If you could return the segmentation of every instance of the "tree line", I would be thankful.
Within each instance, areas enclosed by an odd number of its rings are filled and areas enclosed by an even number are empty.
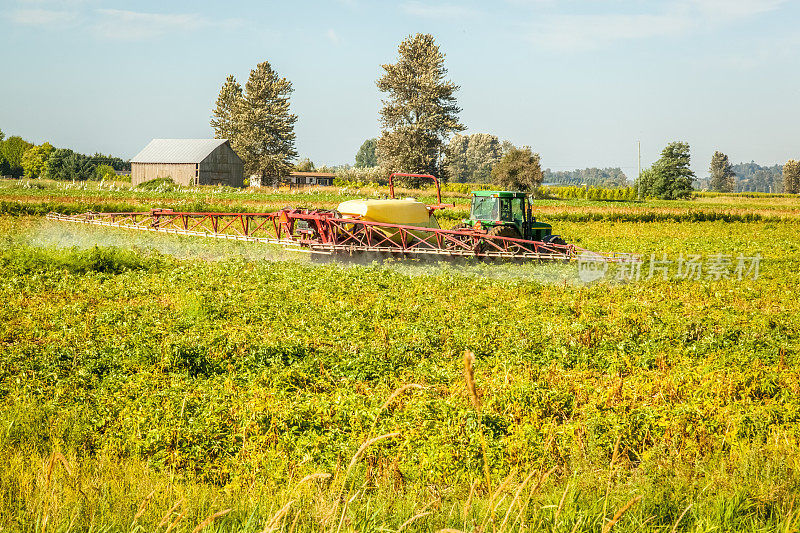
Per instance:
[[[700,185],[716,192],[755,192],[800,194],[800,161],[790,159],[782,166],[762,167],[752,162],[732,165],[727,155],[716,150],[712,157],[709,169],[709,179],[700,181]],[[687,198],[693,189],[694,173],[689,169],[690,156],[688,144],[679,142],[669,144],[662,152],[661,158],[651,167],[643,171],[636,182],[636,188],[640,197],[655,197],[664,199]]]
[[[751,192],[780,193],[784,192],[783,165],[761,166],[752,161],[748,163],[733,164],[732,168],[737,177],[737,181],[736,188],[737,192]]]
[[[458,116],[461,110],[456,103],[455,93],[460,88],[448,78],[443,55],[430,34],[416,34],[400,42],[397,63],[382,65],[383,73],[376,83],[384,98],[380,112],[381,136],[376,139],[367,139],[356,155],[356,166],[361,168],[379,166],[385,170],[417,174],[432,174],[447,182],[452,174],[463,180],[490,179],[507,187],[533,189],[541,185],[542,173],[538,156],[528,147],[516,147],[500,142],[494,136],[452,136],[465,129]],[[243,160],[246,174],[280,178],[293,169],[292,162],[296,157],[294,126],[297,118],[290,110],[289,97],[293,90],[290,82],[276,73],[268,62],[261,62],[253,69],[243,89],[234,76],[228,76],[220,91],[210,122],[217,138],[227,138]],[[417,179],[402,179],[406,185],[417,185]],[[480,158],[473,157],[473,152],[481,152]],[[481,160],[489,158],[489,165]]]
[[[500,188],[534,191],[544,182],[591,187],[628,187],[628,178],[620,168],[591,168],[568,171],[542,170],[540,156],[528,146],[518,147],[487,133],[461,134],[465,127],[459,120],[460,109],[455,96],[460,87],[447,77],[444,55],[430,34],[415,34],[400,43],[396,62],[382,65],[382,74],[375,83],[383,96],[380,113],[381,135],[364,141],[355,156],[355,169],[377,169],[386,174],[392,171],[436,175],[440,180],[467,183],[491,183]],[[294,128],[297,118],[290,110],[291,82],[277,74],[268,62],[261,62],[253,69],[244,88],[230,75],[220,91],[210,122],[217,138],[227,138],[244,161],[246,173],[279,178],[293,170],[314,170],[314,164],[306,159],[293,166],[292,161],[297,157]],[[774,170],[742,176],[726,155],[718,151],[713,154],[708,181],[698,180],[690,167],[691,156],[688,143],[675,141],[667,145],[656,162],[637,177],[634,187],[638,196],[668,199],[687,198],[698,184],[726,193],[755,187],[782,188],[788,192],[800,188],[800,180],[793,178],[794,167],[791,161],[784,167],[782,183],[777,184]],[[419,185],[416,179],[405,179],[405,185]]]
[[[116,176],[116,171],[130,170],[130,163],[120,158],[96,153],[90,156],[65,148],[56,148],[48,142],[36,145],[16,135],[6,138],[4,133],[0,130],[0,176],[10,176],[16,178],[44,178],[62,180],[110,179]]]
[[[544,181],[548,183],[563,185],[570,185],[594,187],[607,188],[625,188],[629,186],[628,178],[622,170],[618,167],[601,169],[592,167],[593,168],[578,169],[570,171],[552,171],[549,169],[544,170]]]
[[[383,72],[376,83],[383,96],[379,115],[382,134],[377,138],[366,139],[355,155],[355,167],[363,169],[379,167],[386,173],[392,171],[435,175],[442,181],[481,183],[493,182],[496,186],[532,190],[540,186],[543,180],[561,184],[604,187],[628,187],[628,179],[620,168],[594,168],[555,172],[541,169],[540,156],[527,146],[517,147],[490,134],[480,133],[465,136],[459,133],[465,129],[458,116],[461,111],[454,96],[460,87],[447,78],[444,56],[431,34],[415,34],[399,43],[397,62],[381,65]],[[233,147],[243,159],[247,173],[280,178],[292,169],[292,161],[296,158],[294,125],[298,117],[289,111],[289,96],[292,91],[291,82],[277,75],[268,62],[262,62],[252,71],[244,90],[231,75],[223,85],[210,121],[217,137],[230,139]],[[672,142],[663,149],[660,159],[636,177],[635,188],[639,196],[669,199],[684,198],[692,193],[696,178],[690,167],[690,152],[687,142]],[[748,187],[764,188],[765,176],[737,178],[737,168],[731,165],[726,155],[718,151],[712,157],[708,183],[711,189],[719,191],[754,190]],[[787,191],[796,189],[794,178],[785,172],[794,168],[791,161],[784,167],[782,187]],[[772,171],[766,187],[770,190],[779,186]]]

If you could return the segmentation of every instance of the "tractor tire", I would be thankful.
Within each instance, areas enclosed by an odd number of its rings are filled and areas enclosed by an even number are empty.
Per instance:
[[[548,235],[542,241],[547,244],[562,245],[567,245],[566,241],[558,235]],[[563,256],[565,255],[562,249],[553,247],[539,247],[540,254],[541,253],[553,254],[559,256]]]
[[[544,242],[552,244],[562,245],[566,245],[567,244],[565,240],[558,235],[550,235],[546,237],[545,236]]]
[[[522,238],[518,231],[513,226],[496,226],[487,231],[487,236],[492,236],[520,239]],[[508,246],[507,251],[517,254],[519,251],[519,247],[513,243],[509,243]],[[482,252],[488,251],[493,248],[484,242],[482,244]]]
[[[494,236],[512,238],[520,239],[522,238],[518,231],[514,227],[510,226],[496,226],[492,228],[487,232],[487,236]]]
[[[471,230],[473,228],[467,224],[463,223],[460,223],[450,229],[453,231]],[[448,242],[445,248],[452,250],[459,250],[464,249],[455,243]],[[453,236],[453,238],[465,243],[469,242],[471,238],[467,236]]]

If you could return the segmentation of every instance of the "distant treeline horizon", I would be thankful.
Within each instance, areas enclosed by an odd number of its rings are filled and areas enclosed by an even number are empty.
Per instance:
[[[94,178],[95,168],[100,165],[107,165],[116,170],[130,170],[130,161],[97,153],[92,156],[81,154],[65,148],[55,150],[48,142],[37,146],[17,136],[7,137],[0,131],[0,176],[9,175],[15,177],[47,177],[55,179],[76,179],[81,180]],[[628,177],[620,167],[587,167],[571,170],[554,171],[548,168],[543,171],[543,183],[549,185],[579,186],[613,188],[622,188],[631,186],[634,180]],[[734,164],[730,167],[736,175],[736,192],[783,193],[782,164],[764,166],[752,161]],[[695,178],[693,185],[696,190],[710,190],[708,178]],[[346,170],[352,167],[348,164],[322,168],[329,171]],[[489,172],[471,174],[470,178],[485,176],[488,180]],[[28,149],[32,149],[28,156],[24,166],[23,159]],[[26,174],[24,167],[31,166]],[[311,169],[315,168],[309,160]]]
[[[604,168],[588,167],[586,168],[563,171],[553,171],[548,168],[543,171],[544,178],[543,183],[549,185],[562,185],[613,188],[630,186],[633,182],[620,167],[610,167]],[[763,166],[752,161],[748,163],[740,163],[732,165],[732,169],[737,179],[736,192],[748,192],[779,193],[783,192],[783,180],[782,165]],[[709,189],[709,178],[695,178],[694,183],[695,189],[700,190]]]

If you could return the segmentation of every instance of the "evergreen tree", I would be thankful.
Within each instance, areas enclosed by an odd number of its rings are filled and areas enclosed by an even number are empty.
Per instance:
[[[529,146],[520,149],[514,148],[508,151],[492,169],[491,174],[493,184],[501,189],[519,191],[533,192],[541,185],[543,176],[540,163],[540,155],[532,152]]]
[[[236,118],[242,107],[243,101],[243,95],[241,86],[236,80],[234,76],[229,75],[222,87],[216,102],[216,107],[212,113],[211,125],[214,129],[215,133],[215,138],[225,139],[229,139],[233,148],[236,152],[235,140],[238,140],[235,130]]]
[[[90,159],[98,165],[106,165],[110,166],[115,170],[131,170],[131,166],[129,161],[125,161],[120,158],[109,155],[105,155],[100,153],[95,153]]]
[[[69,179],[71,178],[64,173],[64,162],[69,155],[73,154],[73,151],[69,149],[57,148],[51,152],[45,165],[46,171],[46,177],[52,179]]]
[[[800,161],[789,159],[783,168],[784,192],[790,194],[795,194],[800,193]]]
[[[722,192],[735,192],[736,186],[736,175],[733,171],[728,156],[716,150],[712,157],[710,168],[710,186],[713,191]]]
[[[373,138],[364,141],[364,142],[359,149],[355,157],[355,167],[358,168],[373,167],[378,166],[377,147],[377,139]]]
[[[45,171],[46,177],[53,179],[70,180],[85,180],[92,179],[95,175],[95,170],[97,165],[92,158],[83,154],[77,153],[69,149],[54,149],[50,153],[45,166]]]
[[[451,81],[445,79],[447,71],[444,65],[444,57],[430,34],[416,34],[405,39],[399,46],[399,57],[397,63],[383,65],[384,74],[377,82],[378,89],[387,95],[380,113],[382,129],[381,137],[378,141],[378,153],[380,165],[387,171],[434,174],[445,180],[447,176],[442,167],[442,162],[445,143],[450,134],[465,129],[458,119],[459,109],[454,94],[460,88]],[[407,185],[416,185],[413,180],[405,180]]]
[[[96,165],[91,158],[83,154],[73,152],[65,158],[63,170],[68,179],[83,180],[89,180],[95,177],[95,173]]]
[[[294,125],[298,117],[290,112],[289,96],[293,90],[290,82],[284,78],[280,78],[267,62],[261,62],[252,70],[243,92],[233,76],[228,77],[220,92],[211,122],[216,137],[229,139],[233,148],[243,160],[246,175],[258,174],[263,178],[280,178],[286,176],[293,168],[291,162],[296,157]]]

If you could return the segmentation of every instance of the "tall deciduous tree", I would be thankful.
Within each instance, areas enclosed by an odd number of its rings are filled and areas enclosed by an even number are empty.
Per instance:
[[[447,148],[447,162],[446,167],[451,180],[463,182],[485,183],[491,181],[491,172],[494,165],[499,161],[503,154],[503,148],[498,138],[493,135],[480,133],[469,135],[455,135],[451,138]]]
[[[306,157],[298,161],[293,167],[295,171],[302,172],[312,172],[316,170],[315,164],[310,159]]]
[[[22,160],[24,153],[34,145],[18,136],[12,136],[0,143],[0,150],[9,167],[9,173],[15,177],[19,177],[23,175]]]
[[[94,178],[98,180],[114,180],[117,176],[115,170],[112,166],[105,163],[97,165],[94,172]]]
[[[710,168],[710,186],[713,191],[722,192],[734,192],[736,189],[736,175],[733,170],[727,155],[716,150],[712,157]]]
[[[467,182],[471,171],[468,164],[467,153],[469,146],[469,136],[465,135],[456,134],[450,140],[447,146],[445,164],[449,179],[458,182]]]
[[[222,88],[211,121],[216,137],[230,139],[233,148],[243,160],[246,174],[259,174],[262,178],[280,178],[285,176],[293,169],[291,161],[296,158],[294,125],[298,117],[291,113],[289,97],[293,90],[290,82],[285,78],[279,77],[268,62],[261,62],[253,69],[243,91],[233,76],[229,76]]]
[[[442,165],[444,146],[450,134],[465,129],[458,119],[459,108],[454,95],[459,87],[446,78],[447,70],[444,65],[444,56],[430,34],[416,34],[405,39],[399,46],[397,63],[383,65],[384,74],[377,82],[378,88],[387,95],[380,113],[382,130],[378,143],[379,164],[387,171],[434,174],[443,179],[447,178]]]
[[[364,141],[364,142],[359,149],[355,157],[355,167],[357,168],[374,167],[378,165],[377,150],[377,139],[373,138]]]
[[[645,198],[652,195],[653,185],[655,178],[655,173],[652,168],[648,168],[642,170],[639,176],[635,182],[634,188],[636,191],[639,198]]]
[[[511,148],[492,169],[491,174],[493,184],[502,189],[532,192],[541,185],[543,177],[539,153],[532,153],[530,146],[521,148]]]
[[[690,196],[693,190],[692,183],[694,174],[690,167],[690,149],[688,143],[674,142],[666,146],[662,152],[661,157],[648,171],[644,171],[637,181],[636,187],[640,196],[650,196],[665,199],[676,199]]]
[[[30,178],[35,177],[44,177],[46,173],[46,167],[48,159],[54,148],[50,143],[45,142],[42,145],[30,147],[23,155],[22,160],[23,175]]]
[[[794,194],[800,193],[800,161],[789,159],[783,168],[784,190],[785,193]]]

